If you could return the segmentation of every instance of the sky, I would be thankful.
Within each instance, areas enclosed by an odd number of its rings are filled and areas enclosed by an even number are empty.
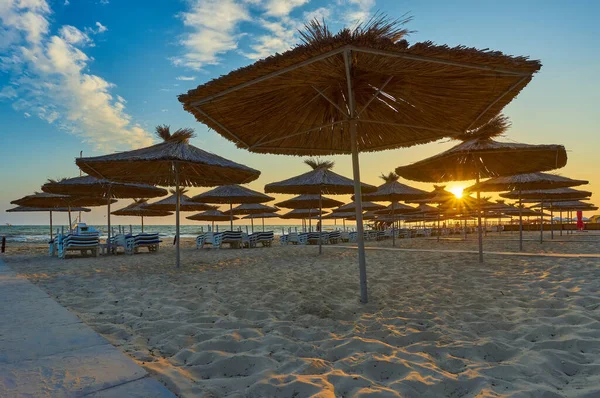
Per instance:
[[[154,2],[131,0],[0,0],[0,117],[3,125],[0,134],[0,224],[46,224],[46,213],[5,213],[10,201],[37,191],[46,179],[79,176],[74,160],[81,153],[92,156],[142,147],[157,142],[153,134],[155,125],[168,124],[174,129],[191,126],[197,133],[191,144],[262,171],[261,177],[248,187],[262,191],[265,184],[309,171],[300,158],[245,152],[195,120],[178,102],[177,95],[265,56],[290,49],[299,42],[298,29],[315,17],[322,19],[335,31],[381,12],[397,18],[407,14],[413,17],[406,27],[413,31],[407,38],[410,43],[429,40],[441,44],[488,48],[514,55],[526,55],[543,62],[541,70],[515,100],[504,109],[514,124],[503,140],[536,144],[547,143],[564,144],[570,157],[566,167],[557,171],[562,175],[591,181],[585,188],[600,196],[600,150],[598,144],[600,117],[600,27],[596,17],[600,12],[600,2],[592,0],[567,1],[471,1],[333,0],[177,0]],[[454,143],[446,139],[427,145],[360,155],[362,182],[380,185],[379,175],[450,148]],[[334,170],[343,175],[352,176],[350,156],[330,156],[336,163]],[[106,208],[96,208],[84,218],[91,224],[106,223]],[[470,182],[448,183],[449,188],[468,186]],[[119,218],[119,223],[137,223],[137,219]],[[408,183],[431,191],[431,184]],[[163,218],[155,223],[174,223],[171,218]],[[120,208],[130,202],[124,199],[113,208]],[[192,195],[207,189],[190,189]]]

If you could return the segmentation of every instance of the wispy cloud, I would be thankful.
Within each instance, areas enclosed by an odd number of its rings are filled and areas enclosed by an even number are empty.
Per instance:
[[[46,0],[8,0],[8,4],[0,5],[0,20],[3,26],[0,30],[6,32],[10,39],[3,43],[0,69],[10,71],[10,86],[17,94],[4,96],[11,100],[15,109],[27,115],[34,115],[104,150],[128,147],[139,147],[153,143],[150,134],[133,121],[131,117],[125,110],[125,101],[122,97],[113,95],[114,85],[99,76],[88,73],[91,60],[82,49],[93,44],[92,36],[107,30],[100,22],[92,29],[81,30],[73,26],[67,25],[60,27],[56,36],[49,33],[49,22],[51,11]]]
[[[200,69],[205,65],[217,64],[219,60],[218,56],[229,51],[237,49],[238,38],[237,25],[241,22],[249,19],[249,15],[245,4],[232,0],[193,0],[189,10],[180,14],[181,20],[189,32],[179,41],[185,50],[184,54],[171,60],[174,64],[196,70]]]
[[[218,64],[226,53],[237,52],[252,60],[263,58],[277,52],[283,52],[294,46],[298,41],[298,32],[307,21],[314,19],[333,21],[337,24],[353,25],[360,21],[369,20],[376,0],[338,0],[326,6],[312,8],[309,0],[191,0],[189,10],[179,15],[188,31],[180,41],[184,51],[181,56],[171,59],[175,65],[195,70],[199,70],[208,65]],[[244,34],[240,32],[240,25],[245,22],[252,23],[260,32],[252,34]],[[242,36],[248,44],[243,48],[239,48]]]
[[[196,76],[179,76],[175,78],[177,79],[175,80],[186,81],[192,81],[196,79]]]

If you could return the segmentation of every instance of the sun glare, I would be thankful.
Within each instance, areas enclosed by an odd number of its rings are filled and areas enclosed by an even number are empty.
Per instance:
[[[449,191],[453,193],[456,197],[457,198],[462,198],[463,192],[464,187],[454,187],[449,189]]]

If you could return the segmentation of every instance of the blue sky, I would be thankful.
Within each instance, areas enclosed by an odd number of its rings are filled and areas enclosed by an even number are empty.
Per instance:
[[[45,223],[46,215],[4,213],[9,201],[37,190],[46,179],[79,175],[73,160],[81,150],[88,156],[152,144],[152,130],[158,124],[195,128],[199,136],[192,143],[207,150],[262,170],[264,175],[250,187],[261,190],[265,183],[292,176],[305,170],[299,158],[249,154],[198,123],[179,105],[176,96],[206,81],[272,53],[284,51],[298,42],[297,31],[308,18],[322,17],[336,30],[380,11],[393,16],[412,15],[410,42],[429,40],[442,44],[473,46],[541,59],[544,66],[528,87],[506,109],[514,124],[506,139],[529,143],[562,143],[569,149],[569,165],[559,173],[592,181],[589,188],[599,194],[598,136],[600,95],[600,28],[595,17],[600,13],[599,1],[402,1],[346,0],[328,1],[306,0],[200,0],[151,2],[108,0],[0,0],[0,116],[4,124],[0,136],[0,176],[3,186],[0,196],[0,222],[23,223]],[[446,141],[412,148],[361,155],[363,181],[378,184],[377,176],[399,165],[412,162],[446,149],[452,144]],[[351,176],[350,157],[334,157],[337,172]],[[90,222],[102,222],[104,210],[94,210],[89,217]]]

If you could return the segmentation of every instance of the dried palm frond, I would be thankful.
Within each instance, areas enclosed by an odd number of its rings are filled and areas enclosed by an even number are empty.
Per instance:
[[[181,196],[188,192],[188,189],[186,188],[180,188],[179,192],[180,196]],[[175,189],[169,189],[169,191],[172,195],[176,195],[177,194],[177,190]]]
[[[465,133],[456,137],[456,138],[460,140],[465,141],[472,139],[477,139],[481,140],[490,139],[497,137],[504,134],[512,125],[509,118],[503,115],[498,115],[487,123],[480,127],[476,129],[466,131]]]
[[[387,183],[394,182],[399,180],[399,177],[396,173],[392,172],[391,172],[387,174],[388,175],[383,174],[380,176],[379,177]]]
[[[175,142],[188,143],[190,139],[195,136],[193,129],[189,128],[181,128],[177,130],[173,133],[170,132],[170,126],[166,125],[160,125],[156,127],[156,135],[160,138],[165,142]]]
[[[329,170],[333,168],[335,162],[331,161],[327,161],[323,160],[316,158],[318,159],[308,159],[304,160],[304,163],[308,165],[314,170],[321,169],[325,169]]]

